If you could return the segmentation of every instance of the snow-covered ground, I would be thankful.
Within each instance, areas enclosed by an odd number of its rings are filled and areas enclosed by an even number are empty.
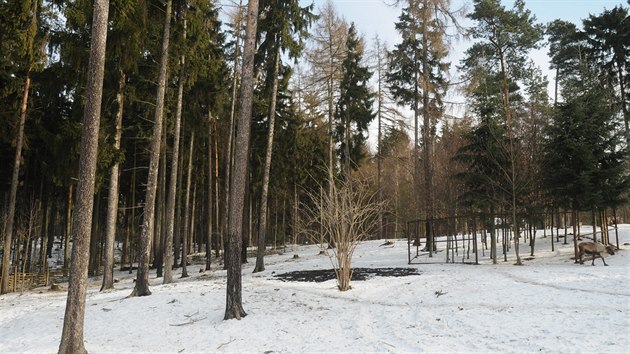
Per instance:
[[[267,271],[252,275],[254,258],[243,269],[243,303],[248,316],[240,320],[224,321],[226,273],[216,264],[210,272],[198,273],[200,266],[189,266],[190,278],[177,280],[175,284],[161,285],[161,279],[151,278],[151,297],[127,298],[133,286],[132,277],[126,273],[117,273],[117,290],[99,294],[100,278],[91,279],[86,306],[85,347],[90,353],[161,352],[179,353],[202,352],[303,353],[308,352],[396,352],[432,353],[453,352],[480,353],[630,353],[630,224],[620,227],[621,251],[607,258],[608,268],[598,258],[592,267],[589,261],[577,266],[571,258],[574,246],[557,243],[555,252],[551,252],[550,238],[538,237],[536,256],[521,267],[513,265],[514,259],[494,265],[485,257],[480,258],[480,265],[448,264],[420,264],[407,266],[407,241],[399,240],[392,246],[381,246],[382,240],[360,244],[355,254],[354,267],[417,267],[419,275],[400,277],[376,277],[352,283],[353,290],[341,293],[337,290],[335,280],[319,283],[283,282],[272,275],[292,271],[331,268],[329,258],[319,255],[317,246],[289,247],[286,253],[266,257]],[[42,288],[20,294],[16,293],[0,296],[0,353],[25,352],[37,353],[56,352],[60,341],[65,302],[65,292],[54,292]],[[529,253],[529,247],[522,245],[521,253],[525,258]],[[444,258],[443,251],[435,257]]]

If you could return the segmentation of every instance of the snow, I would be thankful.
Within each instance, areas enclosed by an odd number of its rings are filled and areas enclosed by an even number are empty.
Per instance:
[[[407,264],[407,242],[399,239],[392,246],[381,246],[382,241],[364,242],[356,249],[353,266],[369,268],[386,267],[417,267],[419,275],[401,277],[374,277],[364,281],[353,281],[351,291],[338,292],[335,280],[318,283],[282,281],[272,275],[298,270],[326,269],[331,267],[329,258],[320,255],[318,246],[289,246],[285,254],[266,256],[266,272],[252,274],[254,258],[243,269],[243,304],[248,316],[240,320],[224,321],[226,273],[216,263],[209,272],[199,273],[200,264],[189,266],[190,278],[178,279],[173,284],[161,285],[161,280],[151,276],[151,296],[127,298],[133,287],[133,276],[125,272],[116,273],[116,290],[100,294],[101,278],[91,278],[86,302],[85,345],[90,353],[153,352],[185,353],[196,352],[280,353],[329,352],[429,353],[486,352],[515,353],[630,353],[630,258],[627,249],[630,244],[630,225],[621,225],[620,230],[621,251],[606,258],[608,268],[598,258],[592,267],[588,256],[583,266],[572,262],[573,245],[557,243],[555,252],[551,252],[550,237],[542,238],[539,231],[535,258],[515,267],[513,256],[494,266],[487,257],[480,257],[480,265],[450,264]],[[22,294],[14,293],[0,296],[0,353],[52,353],[58,351],[65,307],[65,293],[39,288]],[[529,246],[521,245],[521,255],[529,255]],[[435,256],[444,259],[444,251]]]

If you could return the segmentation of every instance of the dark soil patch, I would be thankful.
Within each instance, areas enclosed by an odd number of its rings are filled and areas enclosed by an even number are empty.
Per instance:
[[[363,281],[377,276],[384,277],[400,277],[414,275],[420,275],[417,269],[413,268],[353,268],[352,279],[354,281]],[[337,278],[333,269],[324,269],[322,270],[318,270],[296,271],[274,275],[274,277],[278,278],[283,281],[316,282],[323,282]]]

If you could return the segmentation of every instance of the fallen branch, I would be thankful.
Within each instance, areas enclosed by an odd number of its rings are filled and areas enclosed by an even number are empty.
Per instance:
[[[222,347],[231,343],[235,341],[237,339],[231,339],[231,340],[218,346],[217,349],[217,350],[222,348]]]
[[[183,326],[192,324],[203,320],[207,318],[208,317],[203,317],[205,318],[193,319],[187,322],[176,324],[170,324],[170,326]]]

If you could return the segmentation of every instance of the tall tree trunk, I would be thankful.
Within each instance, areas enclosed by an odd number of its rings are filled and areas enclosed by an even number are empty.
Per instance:
[[[170,24],[172,8],[172,0],[167,0],[165,18],[163,39],[161,51],[160,69],[158,83],[157,98],[153,136],[151,144],[151,155],[149,169],[143,221],[140,239],[140,254],[136,281],[135,286],[130,296],[145,296],[150,294],[148,276],[149,278],[149,262],[154,223],[154,213],[156,194],[157,180],[161,143],[164,103],[167,75],[169,45],[170,41]]]
[[[508,129],[509,141],[509,146],[510,166],[509,177],[511,186],[511,204],[512,228],[514,235],[516,261],[515,265],[522,265],[519,250],[519,238],[520,238],[517,219],[516,200],[516,168],[514,140],[514,124],[510,105],[509,94],[509,89],[507,72],[505,66],[505,60],[502,50],[499,51],[500,67],[502,78],[502,82],[503,100],[506,117],[506,121]]]
[[[382,180],[382,116],[383,102],[382,79],[383,64],[381,56],[382,50],[380,46],[380,42],[377,35],[376,39],[377,61],[377,69],[378,79],[377,83],[378,87],[377,116],[378,121],[377,132],[377,183],[378,201],[379,205],[383,205]],[[378,238],[383,238],[384,231],[383,226],[383,208],[379,208],[379,223]]]
[[[99,245],[102,238],[99,222],[101,211],[101,190],[99,189],[96,193],[95,199],[95,203],[92,220],[91,233],[92,233],[90,245],[90,249],[89,253],[90,257],[88,269],[88,274],[92,276],[96,276],[98,275],[100,255],[99,257]]]
[[[429,105],[429,74],[430,70],[429,63],[429,53],[427,33],[427,18],[429,6],[428,1],[423,0],[422,23],[422,104],[423,126],[422,131],[423,153],[424,187],[424,199],[426,226],[426,247],[429,252],[429,257],[433,257],[434,245],[432,228],[434,213],[433,208],[432,185],[431,153],[432,149],[432,132],[431,111]]]
[[[69,240],[71,236],[72,230],[73,201],[73,184],[70,182],[68,189],[66,216],[65,234],[64,245],[64,262],[63,264],[64,274],[66,277],[70,266]]]
[[[269,179],[272,158],[275,123],[275,114],[277,97],[279,68],[280,64],[280,46],[276,48],[273,76],[273,80],[271,100],[269,116],[269,124],[267,140],[267,145],[263,175],[263,179],[259,218],[259,226],[258,241],[256,265],[253,272],[260,272],[265,270],[264,263],[264,259],[266,240],[267,219]]]
[[[156,268],[156,277],[158,278],[163,277],[164,268],[163,267],[166,240],[166,204],[167,192],[166,188],[167,162],[167,153],[163,152],[160,157],[161,161],[158,173],[159,188],[157,193],[156,203],[154,241],[153,245],[154,254],[153,267]],[[163,129],[162,144],[163,148],[167,146],[167,129]]]
[[[211,112],[208,110],[208,124],[207,151],[208,155],[207,159],[208,165],[207,207],[207,233],[205,242],[206,244],[206,263],[205,270],[209,270],[211,266],[212,241],[213,225],[213,161],[212,146],[213,142],[212,135],[212,128],[213,120]]]
[[[177,178],[175,215],[174,228],[173,249],[174,247],[173,256],[173,268],[177,268],[181,265],[179,262],[180,258],[182,230],[182,196],[184,172],[183,163],[178,165],[178,174]],[[179,155],[179,161],[184,161],[184,143],[183,139],[180,139],[179,149],[178,147]],[[184,132],[183,126],[179,129]]]
[[[118,184],[119,180],[119,164],[117,161],[111,168],[110,174],[106,228],[106,239],[105,244],[103,282],[101,291],[114,288],[113,276],[114,264],[114,248],[118,210],[119,188]],[[116,129],[114,141],[114,148],[117,152],[120,150],[122,131],[122,123],[124,103],[124,93],[126,74],[120,69],[119,86],[116,97],[118,108],[116,119]]]
[[[240,250],[241,252],[241,260],[242,264],[248,263],[247,256],[248,258],[248,250],[249,242],[251,238],[251,229],[252,209],[252,205],[251,190],[249,187],[251,183],[251,175],[249,171],[249,163],[247,169],[245,185],[246,187],[244,193],[244,211],[242,219],[242,242]]]
[[[198,222],[196,217],[197,209],[197,198],[196,200],[197,192],[197,185],[198,187],[197,181],[194,181],[192,187],[191,217],[189,218],[191,219],[190,234],[189,241],[190,239],[189,248],[190,252],[188,253],[200,252],[200,241],[195,231],[198,226]]]
[[[219,258],[221,250],[223,246],[221,240],[223,239],[221,235],[222,235],[220,223],[219,192],[219,156],[218,137],[214,141],[214,157],[215,161],[214,165],[215,177],[215,218],[217,226],[215,252],[216,258]],[[213,128],[214,134],[217,134],[216,121],[217,120],[213,120]]]
[[[190,217],[190,211],[191,207],[190,202],[191,182],[192,178],[192,168],[193,150],[195,137],[195,133],[193,130],[191,137],[189,151],[187,173],[187,177],[185,194],[184,215],[184,230],[182,236],[182,258],[181,262],[182,268],[182,273],[181,277],[184,278],[189,276],[187,272],[187,256],[189,248],[189,241],[190,237],[189,233]]]
[[[226,309],[224,319],[239,319],[247,315],[242,306],[242,282],[240,249],[242,238],[242,217],[244,205],[246,182],[250,140],[250,130],[252,110],[254,56],[256,51],[256,36],[259,0],[250,0],[248,6],[246,33],[243,57],[242,72],[242,83],[240,89],[240,102],[238,120],[238,128],[234,172],[231,178],[231,191],[228,222],[228,238],[227,247],[229,254],[226,258],[227,274],[226,301]]]
[[[59,353],[86,353],[83,336],[84,323],[85,301],[87,286],[87,276],[91,233],[90,226],[92,220],[94,188],[97,158],[99,127],[102,97],[109,4],[109,0],[95,0],[94,5],[90,55],[83,122],[79,168],[77,208],[74,214],[73,227],[74,234],[71,265],[67,299]]]
[[[30,73],[27,73],[24,83],[23,97],[21,102],[20,109],[15,156],[12,176],[6,225],[5,230],[2,263],[2,283],[0,287],[0,295],[9,292],[9,281],[10,259],[13,233],[18,184],[19,180],[19,174],[24,136],[24,130],[26,118],[26,114],[28,103],[28,98],[30,86]]]
[[[620,89],[621,101],[621,106],[624,118],[625,132],[626,145],[630,145],[630,113],[628,110],[628,101],[626,98],[626,87],[624,79],[625,79],[624,74],[624,67],[623,62],[618,62],[617,65],[619,70],[618,71]],[[627,17],[624,21],[628,21]],[[625,71],[625,72],[627,76],[627,71]]]
[[[225,200],[223,220],[223,224],[220,228],[220,244],[217,245],[218,249],[224,249],[224,235],[228,234],[228,228],[230,213],[229,209],[230,205],[230,198],[232,197],[231,188],[232,181],[231,176],[232,170],[234,163],[233,143],[236,126],[236,110],[238,87],[238,69],[237,71],[240,51],[240,31],[237,31],[235,47],[235,55],[232,86],[232,96],[229,131],[225,159],[225,167],[224,190]],[[242,0],[239,0],[239,9],[236,21],[235,28],[241,28],[242,16]],[[224,261],[225,267],[227,267],[227,262],[225,262],[225,258],[227,255],[224,250]]]
[[[334,129],[333,121],[334,109],[333,111],[334,103],[333,104],[334,96],[333,90],[334,82],[334,61],[333,38],[330,34],[329,41],[329,68],[330,72],[329,74],[327,99],[328,101],[328,147],[328,187],[329,197],[331,197],[333,193],[334,183],[334,143],[333,139]],[[330,236],[329,239],[329,246],[334,247],[334,242]]]
[[[181,123],[183,100],[183,91],[185,80],[185,55],[181,55],[180,62],[180,72],[178,86],[176,113],[174,125],[174,129],[173,148],[167,200],[166,211],[166,229],[165,252],[165,262],[163,284],[170,284],[173,280],[172,272],[174,261],[173,247],[174,233],[175,216],[177,185],[177,178],[179,167],[179,152],[181,128]],[[186,20],[184,15],[184,38],[186,35]]]
[[[413,101],[414,109],[414,137],[413,160],[413,174],[414,204],[414,212],[417,214],[421,204],[420,197],[420,169],[419,162],[420,158],[419,145],[419,103],[418,70],[415,70],[414,75],[415,76],[414,83],[414,103]],[[418,232],[416,232],[416,238],[414,241],[414,246],[420,246],[420,236]]]

